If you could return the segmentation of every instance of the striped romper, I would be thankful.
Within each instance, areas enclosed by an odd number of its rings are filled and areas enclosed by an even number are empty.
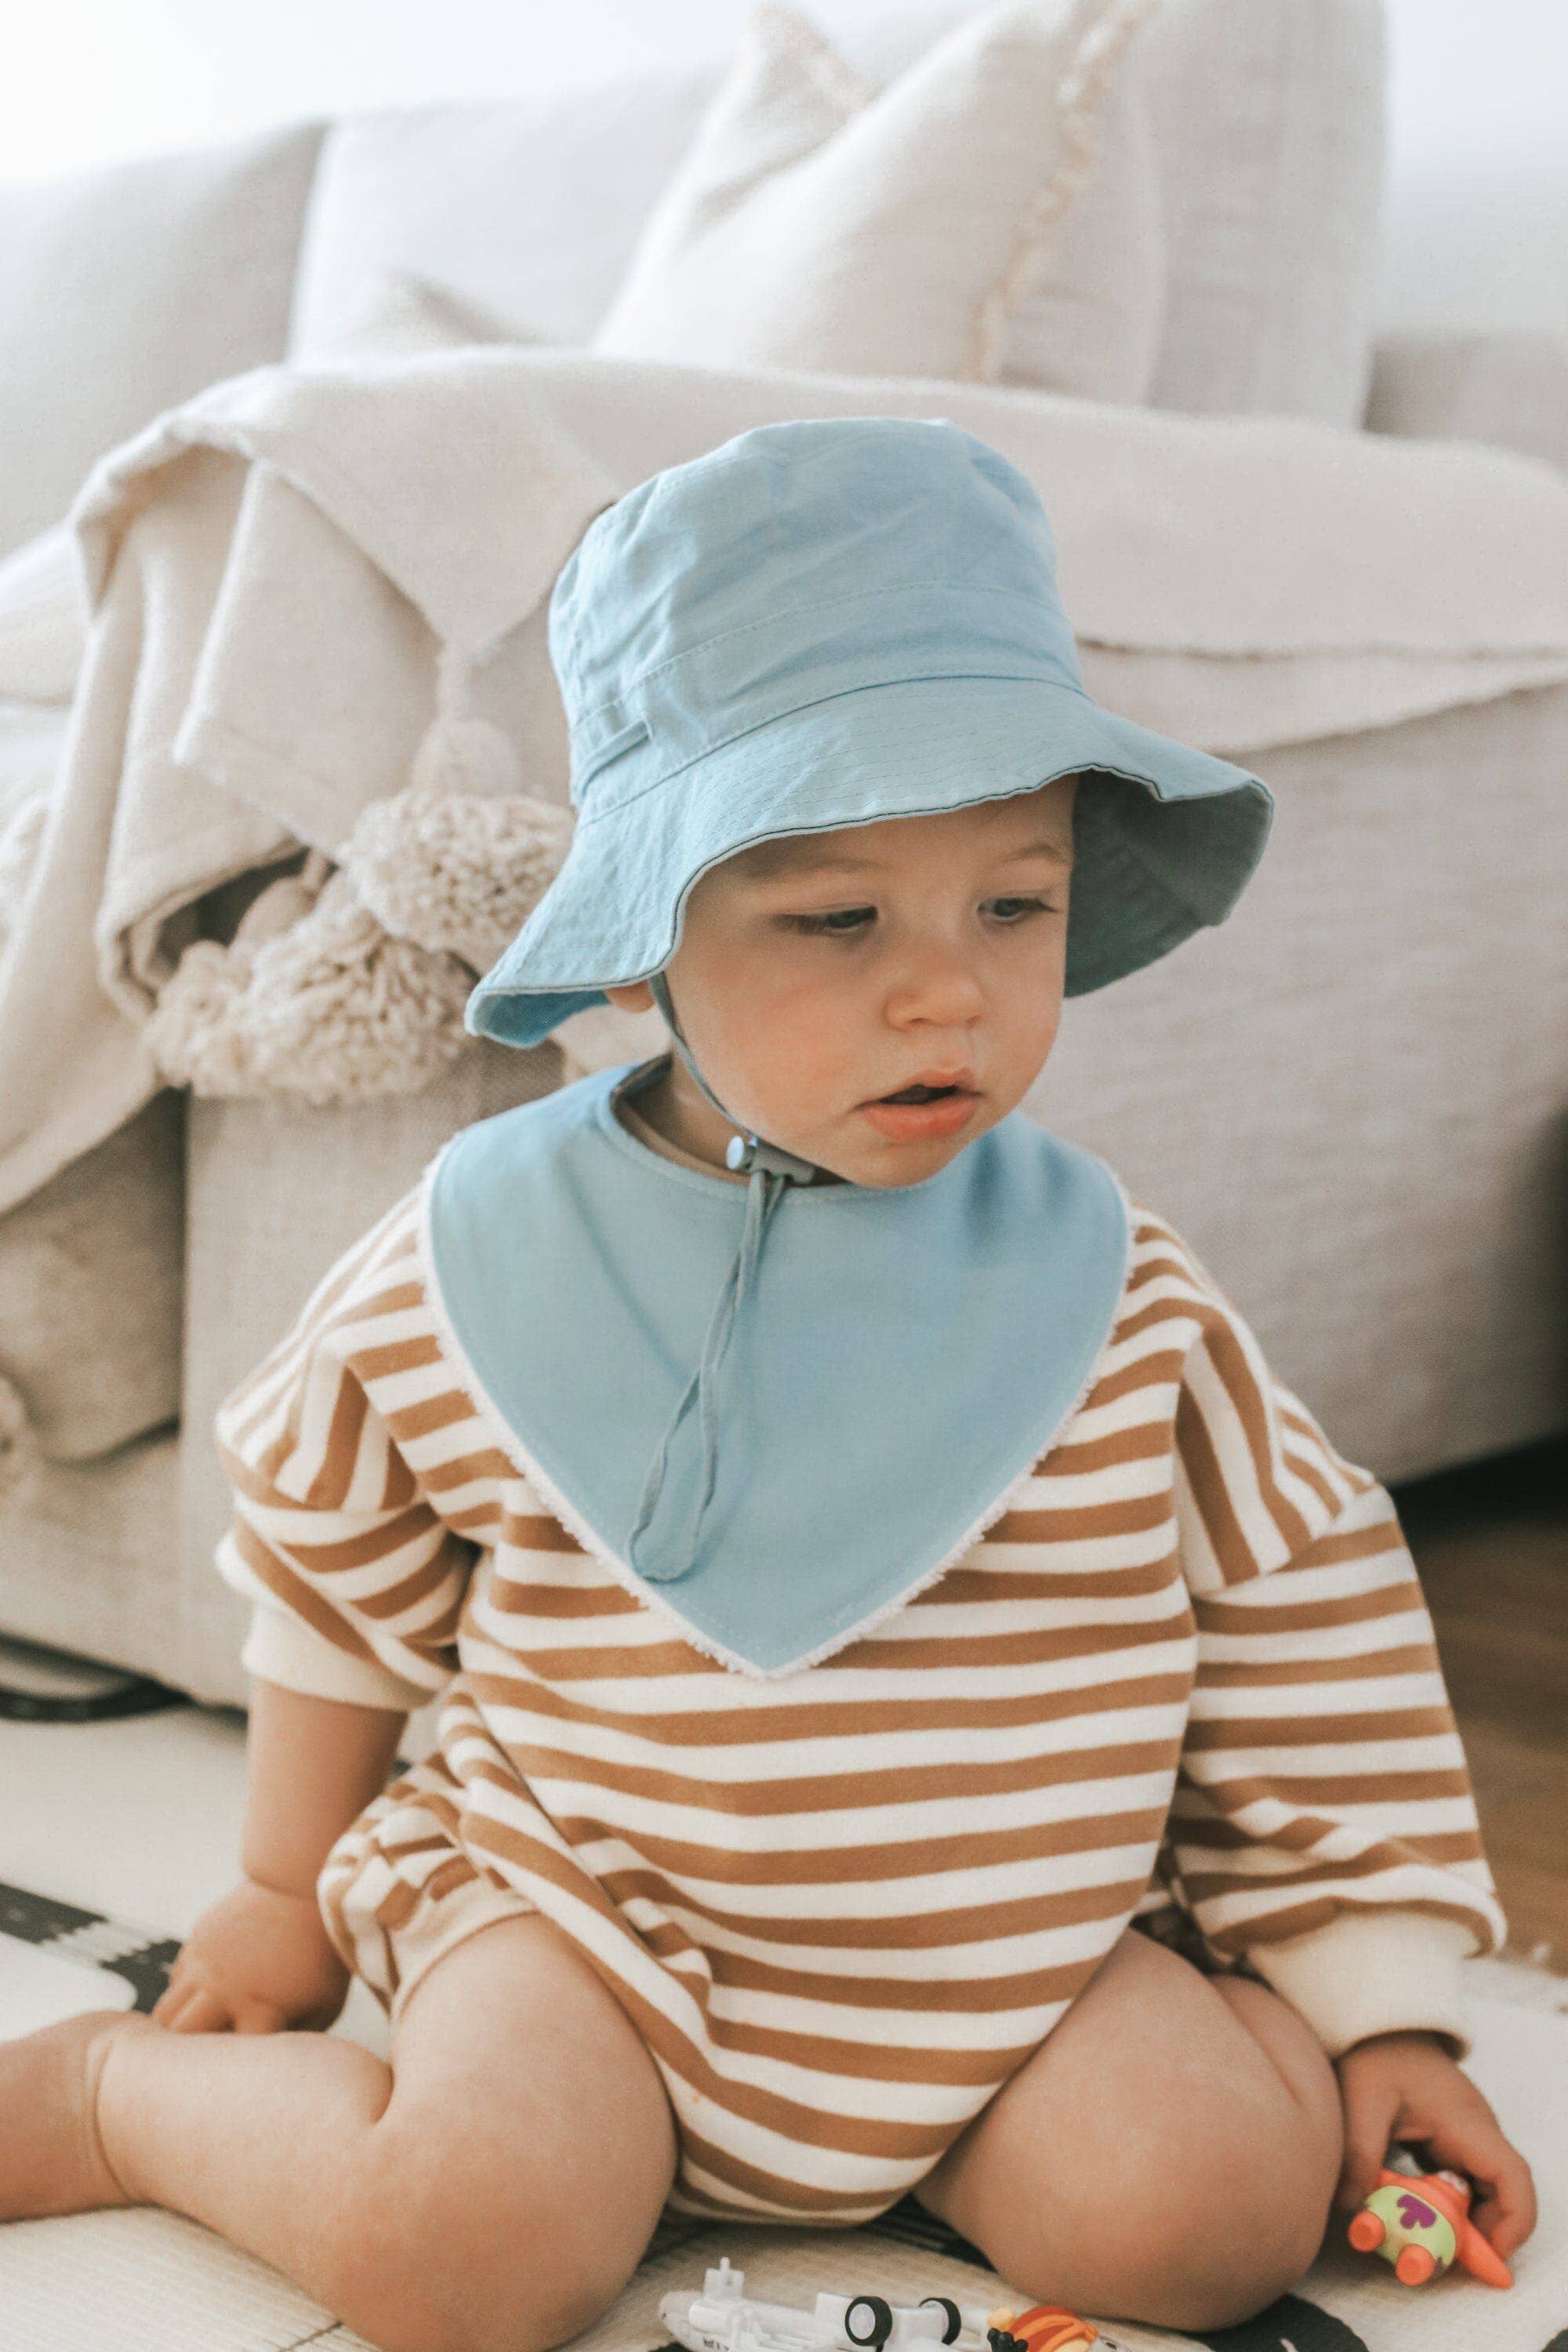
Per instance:
[[[539,1911],[563,1929],[630,2014],[668,2089],[680,2144],[673,2211],[820,2225],[860,2222],[896,2202],[1037,2047],[1131,1923],[1181,1941],[1205,1969],[1250,1968],[1300,2009],[1331,2053],[1396,2025],[1447,2031],[1463,2055],[1458,1962],[1505,1933],[1426,1606],[1390,1498],[1269,1373],[1247,1324],[1168,1223],[1135,1209],[1130,1273],[1080,1404],[963,1560],[811,1667],[769,1677],[738,1671],[692,1645],[657,1600],[633,1592],[543,1505],[519,1442],[478,1386],[435,1288],[425,1218],[428,1171],[320,1281],[282,1340],[219,1407],[216,1435],[236,1502],[217,1569],[256,1604],[243,1662],[254,1675],[324,1698],[411,1710],[441,1695],[435,1747],[367,1805],[326,1856],[317,1895],[333,1945],[392,2015],[441,1955],[491,1920]],[[616,1112],[637,1139],[669,1154],[626,1102]]]

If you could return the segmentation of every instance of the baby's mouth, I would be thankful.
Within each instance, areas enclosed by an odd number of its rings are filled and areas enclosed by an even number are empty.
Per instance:
[[[958,1135],[973,1120],[980,1090],[962,1077],[950,1081],[918,1081],[859,1106],[859,1112],[883,1139],[895,1143],[914,1144]]]

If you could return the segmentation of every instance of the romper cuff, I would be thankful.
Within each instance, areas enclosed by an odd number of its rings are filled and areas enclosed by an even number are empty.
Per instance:
[[[1428,2031],[1447,2038],[1455,2059],[1465,2059],[1473,2045],[1465,2026],[1460,1977],[1461,1960],[1475,1949],[1475,1933],[1457,1920],[1409,1910],[1379,1908],[1345,1912],[1304,1936],[1253,1947],[1246,1954],[1248,1963],[1307,2021],[1332,2059],[1370,2035],[1394,2031]]]
[[[251,1675],[301,1694],[409,1714],[426,1706],[436,1694],[400,1676],[377,1663],[357,1658],[327,1640],[284,1608],[257,1600],[253,1604],[250,1630],[241,1652],[241,1665]]]

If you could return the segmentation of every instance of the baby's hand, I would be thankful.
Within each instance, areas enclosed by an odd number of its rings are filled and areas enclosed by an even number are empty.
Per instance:
[[[247,1879],[201,1916],[173,1964],[169,1984],[151,2012],[154,2021],[176,2032],[272,2032],[293,2027],[325,2031],[342,2010],[350,1978],[321,1922],[314,1897],[279,1893]]]
[[[1377,2184],[1377,2174],[1394,2141],[1418,2143],[1417,2156],[1431,2169],[1454,2168],[1479,2184],[1470,2219],[1505,2261],[1531,2234],[1536,2223],[1536,2201],[1530,2166],[1505,2137],[1487,2100],[1436,2036],[1419,2031],[1376,2034],[1354,2045],[1335,2061],[1345,2119],[1346,2154],[1335,2202],[1352,2210]]]

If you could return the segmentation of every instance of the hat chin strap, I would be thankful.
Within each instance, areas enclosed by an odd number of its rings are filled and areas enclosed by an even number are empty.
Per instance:
[[[653,1583],[678,1580],[694,1568],[700,1529],[712,1496],[717,1468],[717,1410],[715,1392],[720,1367],[748,1286],[752,1284],[765,1229],[789,1182],[810,1183],[820,1172],[816,1164],[784,1151],[742,1129],[727,1149],[726,1160],[731,1169],[748,1171],[751,1176],[742,1235],[711,1318],[698,1366],[679,1404],[646,1479],[627,1547],[627,1558],[634,1570]],[[702,1439],[702,1485],[689,1532],[675,1559],[658,1565],[638,1557],[638,1548],[662,1491],[671,1440],[695,1398]],[[738,1125],[707,1086],[679,1028],[663,971],[652,974],[649,984],[684,1063],[705,1097],[731,1126]]]
[[[682,1061],[703,1096],[731,1126],[742,1129],[726,1148],[726,1165],[736,1171],[762,1170],[797,1182],[812,1182],[820,1172],[817,1165],[764,1141],[737,1121],[715,1096],[700,1072],[679,1027],[671,1001],[665,972],[661,970],[649,976],[649,987],[668,1027]]]

